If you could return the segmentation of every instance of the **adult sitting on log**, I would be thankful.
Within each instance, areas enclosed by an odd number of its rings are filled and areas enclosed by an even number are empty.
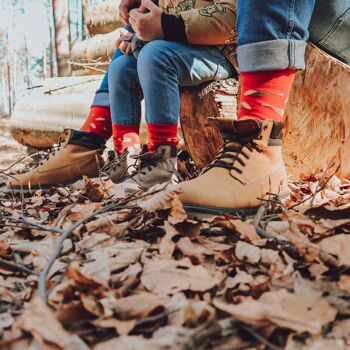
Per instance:
[[[254,214],[267,196],[274,194],[283,197],[288,195],[288,180],[282,156],[282,146],[281,133],[283,126],[283,117],[296,71],[305,69],[305,55],[306,41],[309,35],[308,28],[315,4],[315,0],[302,1],[272,0],[266,2],[259,0],[238,0],[237,26],[238,36],[238,63],[240,72],[241,92],[238,113],[238,120],[220,119],[212,120],[222,132],[223,144],[215,159],[204,168],[202,175],[195,179],[181,184],[184,193],[179,197],[187,209],[195,213],[214,214],[232,213],[241,214]],[[329,36],[319,43],[331,48],[334,40],[338,41],[337,47],[347,48],[349,43],[349,31],[343,25],[350,10],[349,1],[327,2],[329,8],[341,10],[344,14],[334,25]],[[345,61],[347,57],[339,51],[338,56]],[[339,34],[332,39],[332,35],[340,28]]]
[[[126,189],[132,191],[140,189],[145,190],[158,183],[170,181],[176,168],[177,147],[178,141],[177,134],[180,109],[180,97],[179,86],[192,86],[208,81],[227,79],[235,74],[235,70],[230,60],[234,47],[227,45],[235,42],[236,38],[235,32],[236,10],[234,0],[223,0],[219,3],[215,0],[206,0],[199,2],[188,0],[160,0],[159,7],[149,0],[121,0],[120,14],[125,23],[131,26],[135,32],[132,42],[137,44],[131,49],[128,39],[123,38],[117,42],[120,47],[117,51],[93,103],[90,114],[80,130],[66,129],[61,137],[60,147],[49,154],[46,160],[33,170],[8,181],[5,191],[32,191],[49,188],[58,184],[69,184],[79,179],[84,175],[96,177],[105,164],[101,156],[106,141],[113,135],[116,158],[112,165],[104,168],[105,172],[109,173],[113,181],[124,184]],[[134,171],[129,175],[126,159],[127,147],[139,142],[139,131],[141,116],[141,98],[145,99],[148,134],[148,145],[139,157]]]

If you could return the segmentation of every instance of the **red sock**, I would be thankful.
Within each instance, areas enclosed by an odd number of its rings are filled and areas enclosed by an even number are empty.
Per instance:
[[[81,128],[81,130],[99,135],[100,136],[107,140],[111,137],[112,133],[111,118],[110,110],[108,107],[92,106],[91,110],[89,115]]]
[[[151,124],[147,123],[148,135],[148,150],[154,152],[159,145],[170,145],[176,147],[179,143],[177,135],[178,125],[176,124]]]
[[[249,118],[264,120],[269,119],[269,120],[282,121],[284,113],[288,100],[289,95],[294,79],[297,70],[287,69],[286,70],[240,73],[241,83],[241,97],[238,115],[238,119]]]
[[[139,131],[139,125],[118,125],[114,124],[112,125],[113,133],[114,147],[116,151],[120,154],[124,151],[125,148],[132,146],[136,144],[140,144]]]

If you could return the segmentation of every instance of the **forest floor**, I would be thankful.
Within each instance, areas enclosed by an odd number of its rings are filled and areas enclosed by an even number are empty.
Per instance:
[[[55,188],[20,197],[0,192],[0,348],[6,350],[30,349],[125,350],[209,349],[222,350],[254,349],[291,350],[341,350],[350,348],[350,183],[328,171],[308,176],[303,182],[290,183],[291,198],[282,203],[272,195],[253,217],[247,218],[231,215],[199,220],[188,217],[178,198],[178,189],[172,186],[129,197],[107,178],[84,179],[71,186]],[[22,171],[34,164],[27,158],[24,164],[15,166]],[[5,142],[11,152],[21,154],[22,150]],[[0,184],[7,179],[3,174]]]

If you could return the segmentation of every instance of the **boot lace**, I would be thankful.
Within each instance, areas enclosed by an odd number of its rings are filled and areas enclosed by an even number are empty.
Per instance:
[[[61,148],[62,144],[65,140],[65,138],[61,136],[60,135],[57,145],[53,145],[48,151],[45,155],[44,153],[44,157],[43,159],[39,161],[38,166],[41,166],[55,155]]]
[[[243,156],[247,161],[250,157],[247,151],[252,152],[255,147],[252,137],[243,137],[242,135],[231,132],[221,132],[223,139],[221,148],[218,154],[213,161],[209,164],[203,169],[202,174],[213,168],[223,168],[234,171],[240,174],[243,172],[239,167],[235,166],[238,162],[243,168],[246,164],[243,158],[239,156]],[[233,162],[228,161],[229,159]]]
[[[116,170],[126,159],[128,155],[128,152],[124,152],[120,155],[116,153],[115,152],[114,159],[110,160],[101,170],[102,173],[108,174]]]
[[[145,170],[151,171],[153,167],[155,167],[156,166],[158,161],[163,159],[163,154],[161,154],[154,152],[150,152],[146,150],[143,150],[139,155],[131,157],[135,160],[134,164],[130,165],[134,170],[131,173],[130,177],[132,177],[138,174],[146,175],[146,172]]]

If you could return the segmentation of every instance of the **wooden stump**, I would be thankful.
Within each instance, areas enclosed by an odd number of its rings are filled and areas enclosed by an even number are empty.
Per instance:
[[[181,98],[181,111],[180,116],[183,135],[186,147],[197,166],[201,169],[213,159],[221,143],[221,138],[217,129],[207,125],[207,118],[210,117],[216,118],[221,117],[231,117],[236,115],[236,109],[237,81],[233,79],[229,79],[225,81],[201,85],[197,87],[182,89]]]
[[[340,165],[339,176],[350,178],[350,67],[310,44],[309,43],[306,53],[306,70],[298,73],[291,94],[285,115],[286,123],[284,141],[284,157],[289,175],[295,180],[301,179],[305,175],[319,169],[326,169],[333,161],[336,165]],[[207,164],[215,156],[221,141],[219,133],[214,129],[205,126],[207,117],[230,116],[236,117],[231,109],[235,107],[232,101],[237,94],[237,87],[233,88],[222,82],[214,91],[204,88],[189,90],[183,94],[182,101],[181,119],[184,138],[188,149],[195,163],[201,168]],[[220,104],[215,96],[221,97],[226,103]]]
[[[350,67],[313,46],[308,44],[306,55],[306,70],[297,74],[285,115],[286,119],[284,156],[289,173],[295,180],[319,168],[325,168],[334,162],[336,167],[340,165],[339,176],[350,177]]]

